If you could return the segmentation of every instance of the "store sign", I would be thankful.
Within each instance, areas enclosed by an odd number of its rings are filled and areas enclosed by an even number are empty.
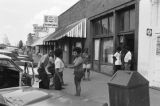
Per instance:
[[[49,30],[47,28],[42,26],[39,26],[36,24],[33,25],[34,29],[33,27],[34,32],[47,32]]]
[[[147,29],[146,33],[147,35],[148,36],[152,36],[152,29],[148,28]]]
[[[44,22],[43,26],[46,27],[57,27],[58,25],[58,17],[56,16],[49,15],[45,15],[44,18]]]

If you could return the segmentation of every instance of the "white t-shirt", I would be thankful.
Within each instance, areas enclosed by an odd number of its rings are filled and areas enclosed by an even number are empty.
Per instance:
[[[129,51],[128,51],[125,56],[124,58],[124,62],[126,62],[127,63],[130,59],[131,61],[132,55],[130,51]]]
[[[121,60],[121,53],[116,52],[114,55],[114,57],[116,57],[115,65],[122,65]]]
[[[55,69],[59,68],[59,72],[62,72],[63,71],[65,66],[63,62],[60,58],[57,57],[55,60]]]

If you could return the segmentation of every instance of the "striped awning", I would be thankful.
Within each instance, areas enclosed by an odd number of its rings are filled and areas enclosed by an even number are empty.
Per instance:
[[[86,38],[86,19],[81,19],[83,20],[80,20],[72,24],[58,30],[48,36],[44,41],[47,41],[58,40],[64,37],[68,37],[79,38]]]

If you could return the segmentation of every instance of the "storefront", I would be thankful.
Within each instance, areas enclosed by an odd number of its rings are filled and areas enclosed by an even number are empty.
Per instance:
[[[100,14],[89,18],[91,24],[90,29],[91,29],[91,33],[90,36],[92,36],[92,42],[93,46],[92,50],[93,60],[93,69],[99,72],[100,72],[112,75],[113,71],[113,55],[115,51],[118,46],[123,47],[126,45],[129,47],[133,55],[133,61],[131,70],[136,70],[137,68],[137,48],[138,44],[136,43],[138,34],[136,34],[137,30],[136,25],[136,3],[137,2],[133,1],[117,7],[115,7],[111,10],[107,10]]]
[[[73,48],[75,47],[79,47],[83,49],[84,48],[84,44],[86,39],[86,19],[81,19],[83,20],[80,20],[67,26],[60,29],[56,31],[47,38],[45,39],[45,43],[49,42],[53,42],[55,46],[55,48],[62,48],[63,52],[63,59],[66,64],[71,64],[73,59],[72,52]]]
[[[124,4],[114,6],[114,5],[119,3],[110,2],[110,4],[107,9],[90,17],[89,16],[90,28],[90,35],[92,38],[92,44],[91,51],[93,59],[93,69],[96,71],[109,74],[112,75],[113,69],[113,61],[112,57],[117,47],[120,46],[122,47],[126,45],[129,46],[130,50],[132,53],[132,62],[131,71],[137,71],[147,79],[149,80],[150,84],[150,86],[153,86],[160,87],[160,32],[160,0],[131,0],[133,1],[124,2]],[[99,5],[100,10],[96,10],[98,11],[102,10]],[[119,1],[114,1],[117,2]],[[103,5],[102,6],[104,9]]]

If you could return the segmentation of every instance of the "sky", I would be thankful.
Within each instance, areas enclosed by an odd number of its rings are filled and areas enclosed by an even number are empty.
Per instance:
[[[43,22],[44,15],[53,15],[57,16],[64,12],[65,11],[79,1],[80,0],[0,0],[0,40],[6,36],[7,36],[9,41],[11,44],[12,45],[17,45],[20,40],[21,40],[25,43],[27,39],[27,35],[30,33],[33,33],[33,24],[43,25]]]

